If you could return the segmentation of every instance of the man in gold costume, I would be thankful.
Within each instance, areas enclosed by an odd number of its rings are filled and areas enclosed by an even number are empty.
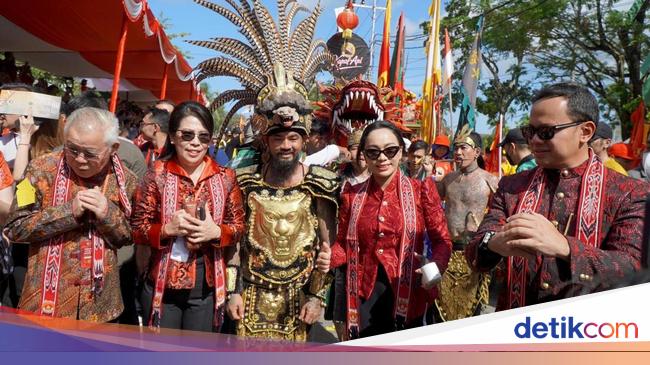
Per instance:
[[[482,148],[480,135],[464,127],[454,140],[454,151],[453,155],[457,170],[446,175],[438,185],[439,194],[444,201],[449,231],[452,238],[453,250],[448,267],[439,286],[439,295],[435,302],[435,308],[434,312],[437,322],[464,318],[479,314],[488,303],[490,278],[489,273],[476,273],[471,270],[464,256],[464,250],[476,231],[486,212],[489,200],[497,185],[498,179],[478,166],[478,160]]]
[[[225,127],[233,115],[244,106],[254,105],[256,110],[250,122],[255,134],[262,137],[254,145],[261,148],[262,163],[237,169],[238,181],[244,195],[247,216],[248,230],[243,240],[228,257],[226,281],[229,299],[226,311],[237,324],[237,334],[243,336],[305,341],[308,326],[319,318],[331,278],[323,273],[329,272],[329,246],[334,240],[339,185],[336,174],[324,168],[304,166],[299,159],[309,132],[311,107],[307,96],[317,72],[331,65],[336,58],[326,49],[325,42],[313,39],[316,22],[322,10],[318,6],[311,11],[295,0],[277,0],[277,23],[261,1],[226,1],[232,9],[210,1],[194,0],[199,4],[217,13],[235,25],[248,42],[224,37],[190,43],[224,54],[199,63],[199,80],[216,76],[233,76],[241,82],[243,89],[223,91],[210,105],[212,111],[231,101],[236,102],[222,123]],[[303,12],[308,14],[294,27],[296,15]]]
[[[275,114],[270,125],[262,136],[267,162],[237,170],[239,184],[244,194],[247,213],[248,230],[244,240],[230,262],[228,269],[228,278],[238,278],[230,283],[230,297],[226,312],[237,322],[237,334],[241,336],[271,338],[301,341],[306,340],[308,326],[316,321],[320,316],[331,278],[325,274],[329,269],[329,246],[334,240],[339,183],[336,174],[327,169],[316,166],[305,167],[299,160],[309,128],[302,116],[297,121],[285,122],[292,116]]]

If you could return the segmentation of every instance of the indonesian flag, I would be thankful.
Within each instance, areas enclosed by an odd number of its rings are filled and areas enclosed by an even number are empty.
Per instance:
[[[453,61],[453,57],[449,38],[447,29],[445,29],[445,42],[443,50],[442,81],[442,94],[444,95],[448,94],[451,90],[451,85],[452,77],[454,70]]]
[[[379,60],[378,71],[378,81],[377,83],[378,87],[387,87],[389,83],[390,63],[390,32],[391,10],[391,0],[387,0],[386,7],[384,25],[383,37],[380,56]]]

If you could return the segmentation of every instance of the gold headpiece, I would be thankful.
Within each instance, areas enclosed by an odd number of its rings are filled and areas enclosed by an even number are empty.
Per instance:
[[[465,124],[459,132],[454,139],[454,145],[463,144],[467,144],[471,146],[473,148],[477,148],[476,144],[472,138],[471,137],[471,132],[472,132],[469,127],[469,125]]]
[[[309,134],[310,130],[308,118],[305,117],[310,114],[311,109],[306,88],[300,83],[295,80],[291,71],[285,69],[282,63],[278,62],[274,66],[273,72],[267,75],[268,84],[258,93],[257,100],[257,113],[267,116],[268,126],[264,134],[267,134],[275,131],[294,130],[302,133]]]

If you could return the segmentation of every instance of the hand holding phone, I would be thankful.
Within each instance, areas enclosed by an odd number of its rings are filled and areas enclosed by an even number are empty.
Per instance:
[[[35,132],[39,130],[41,122],[40,120],[36,121],[32,115],[21,115],[16,123],[18,124],[18,130],[21,137],[21,142],[24,140],[27,144]]]
[[[206,219],[206,203],[204,200],[197,208],[197,213],[196,217],[199,219],[203,221]]]

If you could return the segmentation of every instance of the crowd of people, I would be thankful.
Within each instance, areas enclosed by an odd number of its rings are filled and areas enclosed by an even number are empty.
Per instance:
[[[251,120],[244,128],[229,129],[220,141],[211,112],[200,103],[161,100],[142,113],[134,131],[133,112],[121,120],[107,110],[106,100],[89,90],[63,102],[59,120],[41,120],[28,115],[0,115],[3,132],[0,142],[0,224],[2,228],[2,279],[0,304],[40,315],[158,327],[230,333],[242,336],[307,341],[310,326],[325,317],[334,321],[340,341],[462,318],[575,296],[625,285],[642,268],[644,203],[649,191],[650,147],[636,168],[612,143],[612,129],[599,119],[597,100],[585,87],[567,82],[542,87],[531,102],[530,124],[510,130],[500,144],[514,174],[500,178],[482,169],[482,137],[466,128],[452,137],[438,136],[432,144],[406,138],[391,121],[377,121],[349,135],[346,147],[332,143],[330,122],[277,113],[268,117],[266,128],[256,128]],[[4,84],[2,90],[34,90],[27,84]]]

